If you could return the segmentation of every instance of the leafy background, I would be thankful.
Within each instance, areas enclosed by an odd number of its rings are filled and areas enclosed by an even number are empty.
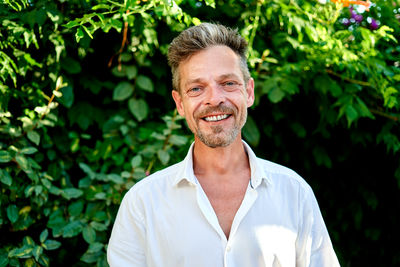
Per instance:
[[[303,176],[315,191],[335,248],[342,266],[395,266],[400,264],[400,255],[395,245],[399,239],[400,182],[399,99],[400,82],[399,0],[375,0],[369,11],[328,1],[274,0],[260,1],[133,0],[117,1],[95,0],[3,0],[0,5],[0,237],[0,266],[106,266],[106,246],[119,204],[124,194],[136,181],[183,158],[193,138],[176,112],[171,97],[171,76],[166,60],[167,45],[181,30],[204,21],[220,22],[238,29],[249,42],[249,65],[256,82],[256,105],[251,109],[243,134],[259,156],[290,167]]]

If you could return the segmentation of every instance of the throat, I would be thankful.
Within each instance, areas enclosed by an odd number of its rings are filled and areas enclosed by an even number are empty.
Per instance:
[[[206,177],[201,175],[197,177],[217,217],[220,226],[228,240],[234,219],[243,201],[245,193],[247,189],[250,177],[250,172],[241,172],[243,173],[238,173],[232,176],[226,176]]]

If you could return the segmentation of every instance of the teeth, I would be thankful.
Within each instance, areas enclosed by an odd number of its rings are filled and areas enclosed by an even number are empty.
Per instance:
[[[226,114],[222,115],[213,116],[205,117],[204,119],[209,122],[215,121],[219,121],[227,118],[229,116]]]

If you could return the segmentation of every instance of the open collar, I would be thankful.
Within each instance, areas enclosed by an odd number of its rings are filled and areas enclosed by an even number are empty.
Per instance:
[[[260,164],[260,159],[256,157],[255,153],[252,150],[248,144],[242,140],[243,144],[249,160],[251,172],[250,185],[253,189],[257,188],[261,184],[264,179],[268,186],[273,184],[270,178],[266,173],[263,168]],[[190,147],[188,152],[185,158],[181,163],[175,177],[173,185],[177,186],[185,184],[194,185],[200,184],[194,174],[193,165],[193,155],[194,141]]]

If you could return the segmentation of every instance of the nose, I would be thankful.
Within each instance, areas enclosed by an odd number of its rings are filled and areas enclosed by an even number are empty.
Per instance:
[[[225,102],[225,95],[223,90],[217,85],[219,84],[212,84],[207,87],[207,90],[205,102],[206,105],[217,106]]]

